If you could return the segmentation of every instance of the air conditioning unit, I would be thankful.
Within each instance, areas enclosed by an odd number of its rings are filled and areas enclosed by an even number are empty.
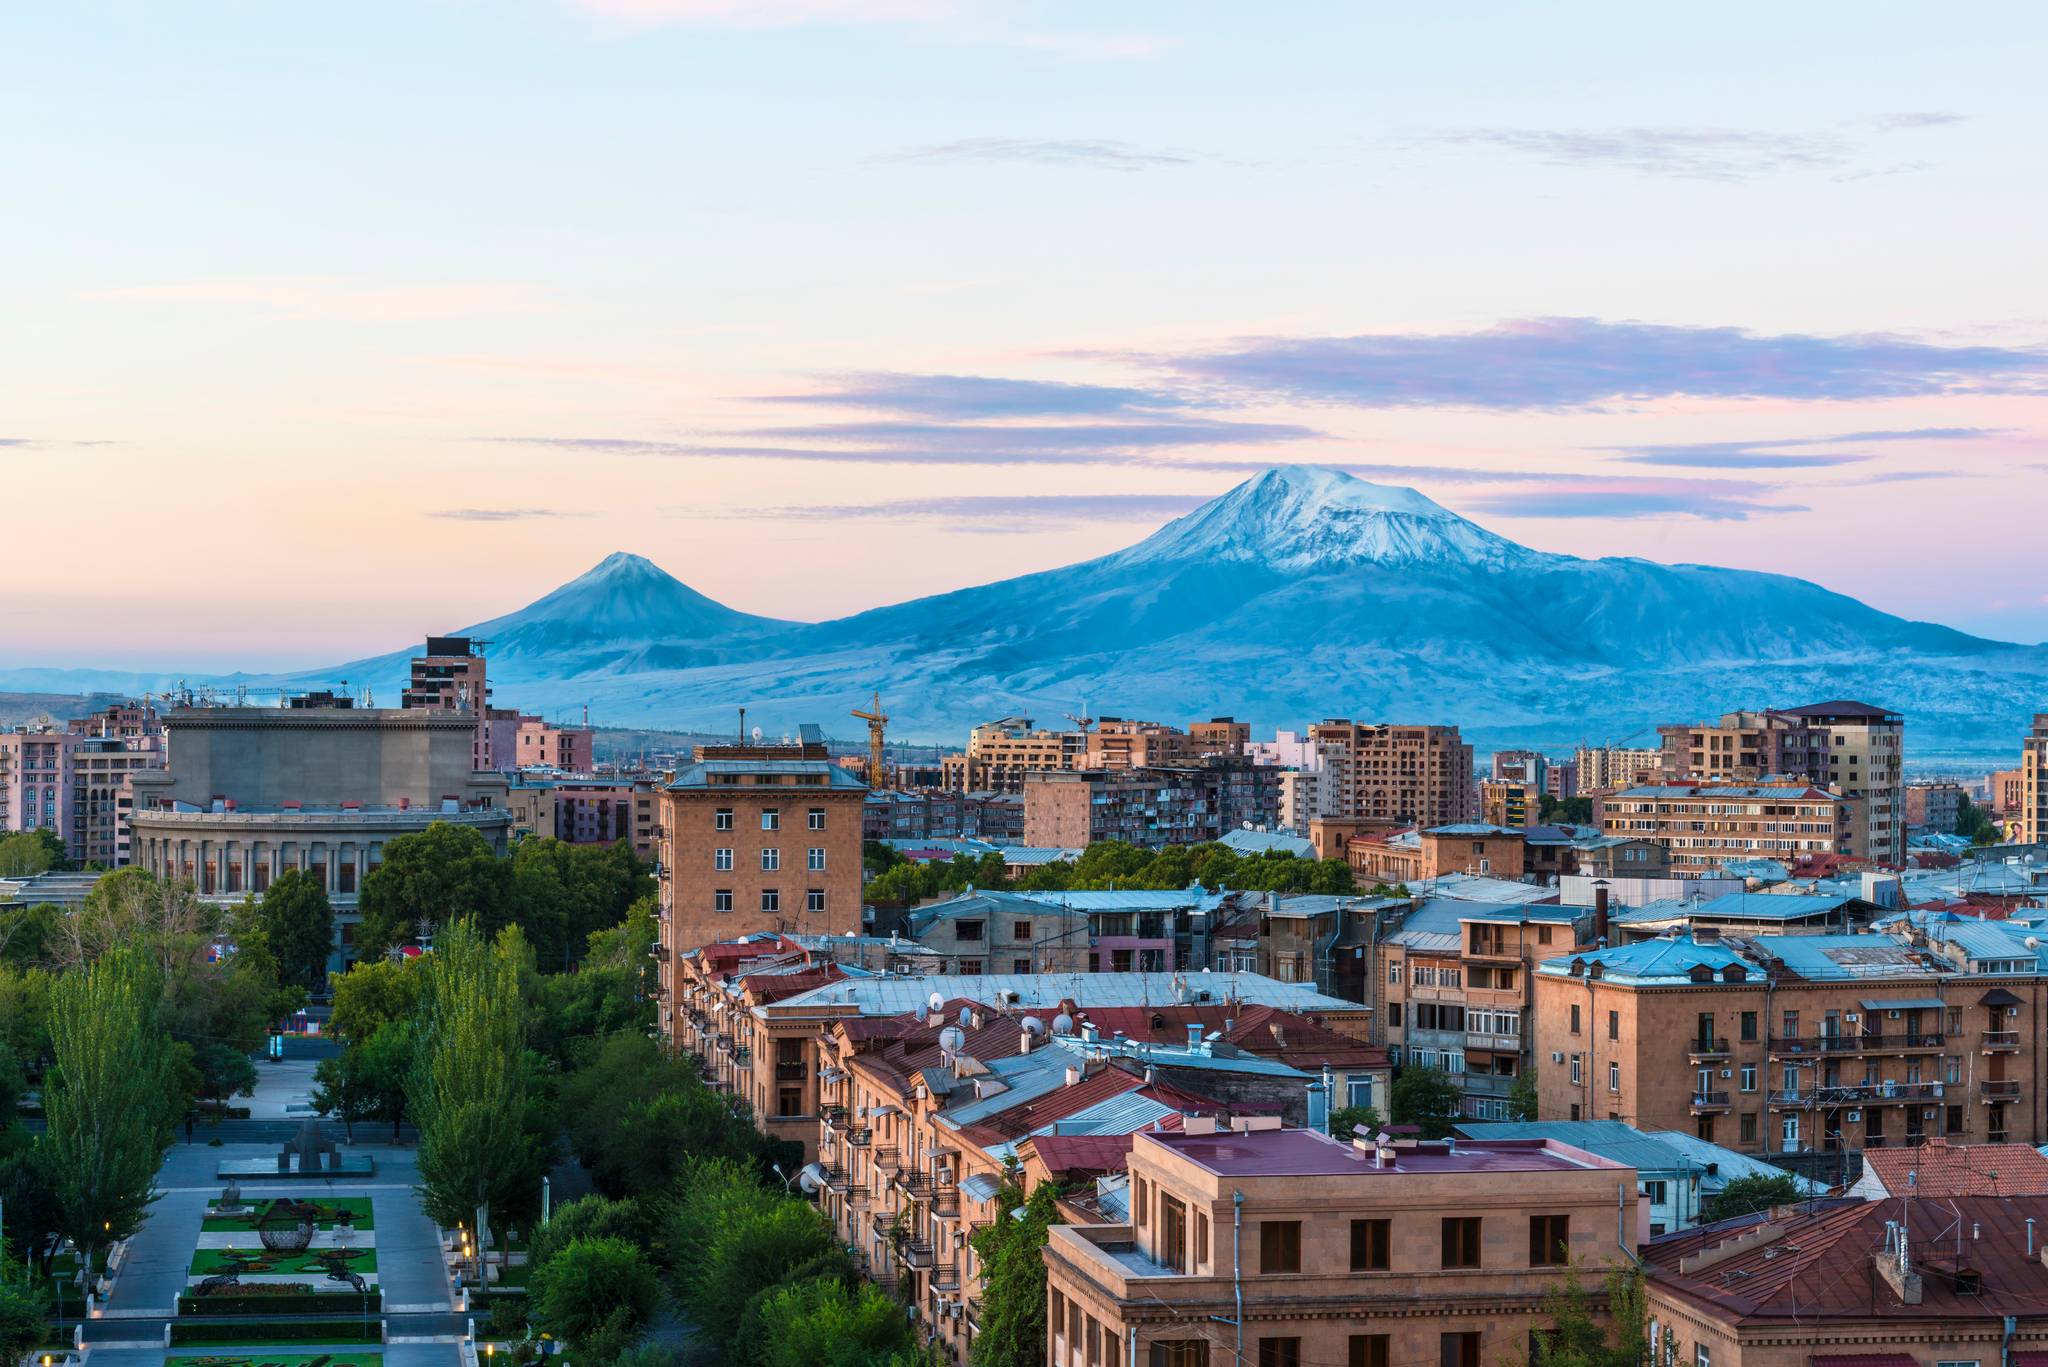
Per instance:
[[[1923,1119],[1933,1119],[1937,1118],[1939,1114],[1938,1109],[1934,1108],[1925,1108],[1922,1113]]]
[[[1555,1064],[1564,1062],[1564,1054],[1560,1051],[1553,1051],[1551,1054],[1551,1061]]]
[[[1899,1010],[1889,1010],[1886,1017],[1891,1020],[1898,1020],[1902,1018],[1902,1012]]]
[[[1860,1023],[1861,1017],[1859,1013],[1845,1013],[1844,1019],[1847,1024],[1855,1024]]]
[[[2019,1013],[2018,1008],[2014,1007],[2010,1007],[2006,1009],[2006,1018],[2010,1020],[2017,1020]]]
[[[1862,1121],[1862,1112],[1859,1110],[1850,1110],[1846,1112],[1846,1120],[1852,1123],[1856,1123]]]
[[[1719,1076],[1723,1079],[1729,1079],[1733,1077],[1733,1073],[1732,1069],[1724,1068],[1720,1070]]]

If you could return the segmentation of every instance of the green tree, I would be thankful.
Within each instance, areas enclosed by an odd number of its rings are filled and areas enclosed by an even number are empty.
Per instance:
[[[624,1333],[634,1336],[658,1306],[659,1286],[655,1273],[640,1250],[623,1238],[586,1236],[567,1243],[531,1272],[529,1280],[529,1308],[536,1327],[576,1344],[595,1332],[609,1330],[608,1338]],[[624,1324],[616,1323],[620,1311],[624,1312]]]
[[[1381,1118],[1375,1108],[1368,1106],[1347,1106],[1332,1112],[1329,1118],[1330,1130],[1333,1137],[1348,1143],[1358,1134],[1362,1132],[1369,1135],[1378,1131],[1382,1124]]]
[[[1954,833],[1970,840],[1976,845],[1983,846],[1999,843],[2004,837],[1998,822],[1984,809],[1978,806],[1965,795],[1959,799],[1958,817]]]
[[[0,1044],[6,1045],[30,1077],[39,1076],[47,1066],[50,1056],[50,996],[55,977],[51,973],[37,969],[19,969],[0,962]]]
[[[1026,1202],[1017,1188],[1006,1185],[996,1201],[997,1218],[971,1235],[971,1242],[985,1272],[985,1288],[981,1306],[982,1331],[972,1344],[971,1361],[975,1367],[1035,1367],[1046,1358],[1046,1271],[1043,1256],[1049,1226],[1061,1222],[1057,1208],[1057,1190],[1049,1183],[1041,1183]],[[1021,1204],[1025,1207],[1022,1220],[1007,1218],[1008,1212]]]
[[[47,1139],[32,1139],[22,1126],[0,1129],[0,1205],[4,1205],[7,1232],[14,1245],[35,1257],[39,1273],[47,1279],[63,1225],[62,1211],[57,1198],[57,1179],[51,1168],[51,1147]]]
[[[516,931],[508,931],[492,943],[470,920],[459,920],[445,929],[432,953],[425,956],[425,1013],[418,1055],[407,1090],[409,1110],[419,1130],[418,1165],[423,1203],[430,1216],[448,1228],[501,1213],[520,1200],[514,1188],[529,1181],[538,1185],[537,1159],[523,1125],[530,1101],[524,1048],[525,1014],[520,985],[524,947]]]
[[[353,1125],[376,1116],[379,1099],[364,1068],[364,1056],[361,1047],[352,1046],[320,1060],[316,1067],[310,1099],[317,1112],[342,1122],[348,1142],[353,1143]]]
[[[620,924],[635,901],[652,894],[652,878],[625,841],[604,845],[578,845],[548,837],[521,840],[512,858],[510,892],[513,917],[533,943],[540,962],[567,968],[581,956],[592,933]]]
[[[424,961],[420,959],[379,959],[358,961],[332,983],[332,1010],[328,1028],[349,1042],[365,1042],[387,1023],[404,1023],[413,1020],[419,1012],[424,981]]]
[[[32,906],[0,908],[0,963],[25,967],[46,965],[52,961],[60,941],[64,912],[52,904],[40,903]]]
[[[1574,797],[1561,800],[1550,793],[1542,793],[1538,800],[1538,819],[1540,824],[1560,824],[1593,825],[1592,803],[1590,797]]]
[[[89,1268],[95,1249],[134,1233],[155,1193],[153,1180],[183,1102],[170,1075],[170,1042],[160,1027],[162,984],[155,966],[138,950],[116,950],[60,978],[53,988],[51,1026],[55,1065],[45,1096],[50,1173],[54,1176],[63,1232],[76,1242]]]
[[[1449,1075],[1438,1069],[1410,1066],[1399,1071],[1390,1090],[1390,1103],[1393,1123],[1417,1125],[1423,1139],[1440,1139],[1450,1135],[1461,1116],[1462,1092]]]
[[[67,852],[60,838],[52,831],[43,829],[0,835],[0,878],[19,878],[68,867]]]
[[[555,1208],[548,1223],[535,1229],[529,1242],[529,1264],[536,1267],[546,1262],[567,1245],[581,1239],[618,1239],[645,1250],[653,1247],[658,1226],[647,1205],[634,1200],[613,1200],[600,1195],[588,1195]]]
[[[705,1086],[694,1083],[634,1103],[625,1110],[615,1131],[605,1137],[591,1175],[599,1190],[617,1196],[654,1196],[671,1188],[682,1172],[687,1157],[728,1157],[740,1162],[758,1157],[762,1145],[758,1130]]]
[[[293,868],[285,870],[262,894],[258,916],[271,953],[277,962],[281,980],[317,989],[325,975],[334,944],[334,913],[323,882],[304,870]]]
[[[1640,1367],[1647,1355],[1647,1308],[1641,1268],[1633,1263],[1614,1270],[1605,1281],[1605,1319],[1597,1317],[1593,1300],[1581,1285],[1578,1265],[1571,1265],[1563,1279],[1546,1293],[1542,1309],[1549,1323],[1535,1333],[1536,1367]]]
[[[197,1095],[213,1104],[216,1125],[229,1100],[235,1095],[252,1095],[258,1082],[257,1070],[248,1055],[229,1045],[221,1043],[208,1043],[195,1047],[193,1061],[199,1080]]]
[[[469,919],[486,935],[494,934],[508,922],[510,867],[475,828],[437,821],[422,831],[387,841],[383,861],[365,876],[357,899],[361,918],[356,935],[360,955],[367,960],[377,958],[398,945],[429,935],[438,927]]]
[[[1534,1067],[1525,1067],[1517,1077],[1510,1089],[1507,1097],[1508,1119],[1512,1121],[1532,1122],[1539,1119],[1539,1099]]]
[[[685,1302],[693,1320],[730,1354],[752,1298],[800,1273],[814,1274],[821,1264],[844,1266],[844,1256],[830,1221],[815,1207],[777,1192],[748,1214],[714,1229],[697,1263],[695,1279],[688,1285]]]
[[[630,1108],[688,1085],[698,1077],[692,1065],[673,1056],[656,1041],[636,1033],[618,1033],[597,1041],[585,1063],[564,1079],[559,1092],[569,1146],[581,1162],[593,1170],[604,1164]]]
[[[31,1349],[46,1341],[51,1332],[47,1319],[49,1302],[47,1289],[19,1275],[21,1263],[4,1242],[0,1242],[0,1364],[22,1361]]]
[[[746,1356],[759,1367],[873,1367],[877,1364],[916,1361],[917,1344],[914,1332],[900,1305],[870,1283],[851,1285],[832,1278],[812,1278],[776,1287],[764,1296],[760,1314],[763,1331]]]
[[[1700,1218],[1704,1224],[1765,1211],[1777,1206],[1794,1204],[1802,1199],[1802,1193],[1793,1176],[1788,1173],[1746,1175],[1731,1179],[1722,1189],[1702,1202]]]

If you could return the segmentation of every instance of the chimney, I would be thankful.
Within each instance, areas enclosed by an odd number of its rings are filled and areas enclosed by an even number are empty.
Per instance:
[[[1609,886],[1605,880],[1596,880],[1594,887],[1594,905],[1593,932],[1596,944],[1604,946],[1609,940],[1610,929],[1609,908]]]
[[[1065,1071],[1065,1085],[1070,1088],[1076,1086],[1083,1080],[1084,1072],[1082,1067],[1070,1064]]]

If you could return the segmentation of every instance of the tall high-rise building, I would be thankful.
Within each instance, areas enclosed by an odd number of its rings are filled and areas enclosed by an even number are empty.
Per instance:
[[[1664,753],[1661,748],[1631,748],[1615,746],[1581,746],[1575,751],[1572,763],[1575,772],[1577,792],[1581,794],[1628,787],[1645,782],[1656,782],[1662,773]]]
[[[486,665],[483,648],[488,642],[464,636],[427,637],[421,654],[412,658],[408,683],[401,696],[401,708],[452,711],[475,715],[476,733],[473,749],[473,768],[479,772],[504,767],[503,757],[493,753],[494,732],[487,719],[490,692],[486,679]]]
[[[1051,731],[1034,729],[1033,719],[1016,715],[972,727],[965,753],[946,755],[941,760],[943,786],[952,791],[1022,794],[1026,774],[1036,771],[1066,771],[1082,767],[1087,748],[1087,736],[1079,730]]]
[[[2048,713],[2036,713],[2031,729],[2023,740],[2019,780],[2019,799],[2016,811],[2017,822],[2013,830],[2013,842],[2024,844],[2039,843],[2048,838]]]
[[[1456,726],[1367,724],[1331,718],[1310,727],[1310,740],[1323,745],[1325,801],[1334,817],[1433,826],[1472,819],[1477,813],[1472,746],[1463,742]]]

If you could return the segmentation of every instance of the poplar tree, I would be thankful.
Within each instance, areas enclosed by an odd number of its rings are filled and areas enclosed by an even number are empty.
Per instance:
[[[508,930],[493,944],[467,919],[448,927],[423,959],[425,1020],[418,1058],[408,1087],[409,1113],[419,1130],[420,1194],[427,1213],[443,1226],[465,1225],[514,1204],[516,1184],[526,1181],[534,1165],[525,1125],[529,1101],[524,1057],[525,1014],[521,993],[524,942],[516,930]]]
[[[164,980],[153,962],[135,948],[116,949],[60,977],[52,987],[50,1032],[55,1063],[46,1097],[48,1170],[54,1181],[62,1231],[82,1250],[82,1277],[89,1275],[97,1249],[135,1233],[155,1195],[154,1179],[184,1100],[173,1079],[171,1043],[161,1026]]]

